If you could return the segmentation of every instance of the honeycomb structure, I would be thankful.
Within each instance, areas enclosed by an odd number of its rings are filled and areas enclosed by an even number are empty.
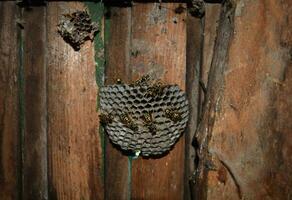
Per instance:
[[[65,41],[71,45],[76,51],[79,50],[86,40],[93,40],[95,35],[99,30],[98,25],[98,23],[92,21],[87,11],[76,11],[76,12],[65,14],[61,16],[60,22],[58,25],[58,31]]]
[[[149,86],[132,86],[125,84],[116,84],[103,87],[100,90],[100,112],[109,114],[112,118],[110,123],[105,124],[105,129],[111,141],[115,144],[121,147],[122,150],[134,152],[138,152],[143,156],[149,156],[160,155],[170,150],[183,132],[187,124],[189,111],[188,110],[188,103],[184,92],[176,85],[165,85],[161,94],[156,96],[149,96],[147,93]],[[154,124],[156,128],[155,132],[150,130],[143,120],[144,113],[151,113]],[[126,115],[125,114],[129,116],[134,124],[138,126],[138,129],[134,130],[122,123],[120,116]],[[174,121],[167,117],[165,113],[167,109],[177,110],[180,116],[180,121]]]

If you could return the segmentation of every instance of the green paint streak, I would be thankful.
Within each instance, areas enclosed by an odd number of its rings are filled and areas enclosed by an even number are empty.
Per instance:
[[[104,36],[105,44],[108,44],[110,36],[110,19],[106,17],[105,16],[105,20],[104,23],[105,21],[104,27],[105,31],[104,32]],[[105,12],[109,12],[110,11],[110,7],[105,7]],[[105,48],[105,52],[106,60],[108,60],[107,55],[107,51]]]
[[[108,59],[108,55],[105,48],[105,44],[107,44],[109,40],[110,36],[110,19],[104,18],[104,14],[106,9],[111,9],[106,7],[105,7],[102,2],[86,2],[87,7],[92,20],[99,23],[101,26],[103,18],[104,20],[104,31],[103,33],[101,32],[95,37],[94,42],[95,53],[96,71],[96,77],[97,85],[101,88],[104,84],[105,64]],[[105,150],[106,146],[105,139],[104,130],[101,126],[99,129],[103,153],[102,158],[103,159],[102,164],[102,169],[101,174],[104,179],[105,173],[104,165],[105,163]],[[128,155],[128,199],[131,199],[131,189],[132,169],[132,157]],[[99,95],[97,98],[97,110],[99,106]],[[102,38],[101,34],[103,34],[104,41]]]
[[[132,162],[133,160],[131,156],[128,156],[128,200],[131,200],[131,195],[132,183],[131,185],[132,181],[131,183],[132,177]]]
[[[103,34],[102,29],[96,36],[94,39],[95,56],[96,68],[96,80],[99,87],[103,86],[104,80],[105,58],[104,55],[104,43],[102,35]],[[104,10],[104,6],[102,2],[86,2],[86,3],[89,13],[91,16],[92,21],[96,22],[101,26],[103,23]]]
[[[102,29],[95,37],[94,40],[95,57],[96,71],[96,82],[99,88],[103,86],[104,82],[105,61],[104,47],[103,34],[104,34]],[[96,22],[101,26],[103,23],[104,10],[104,6],[102,2],[85,2],[85,6],[86,5],[92,20],[92,21]],[[105,157],[105,142],[104,129],[100,126],[99,131],[102,151],[101,175],[103,179],[104,177],[105,168],[104,170]],[[97,111],[99,107],[99,94],[97,97]]]

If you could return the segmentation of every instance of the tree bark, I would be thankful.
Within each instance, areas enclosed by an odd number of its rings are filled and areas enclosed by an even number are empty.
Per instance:
[[[291,88],[291,32],[292,26],[290,13],[292,8],[291,1],[276,2],[272,1],[250,1],[240,0],[238,1],[225,1],[222,8],[212,62],[209,74],[206,101],[202,120],[197,133],[196,140],[199,145],[198,153],[199,159],[199,166],[197,176],[197,199],[290,199],[292,182],[291,176],[291,137],[291,100],[292,95]]]

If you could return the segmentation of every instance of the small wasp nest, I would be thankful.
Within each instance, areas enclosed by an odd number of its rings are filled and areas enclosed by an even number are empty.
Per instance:
[[[143,156],[160,155],[171,149],[182,133],[186,126],[188,118],[188,103],[184,92],[176,85],[163,85],[160,83],[148,84],[147,80],[147,76],[144,76],[133,84],[116,84],[100,88],[100,105],[101,109],[100,120],[105,126],[106,131],[110,139],[114,144],[118,145],[125,151],[139,152]]]
[[[94,22],[92,22],[90,17],[87,11],[75,11],[77,12],[62,15],[60,22],[58,25],[58,31],[65,41],[71,45],[74,49],[75,50],[79,50],[82,44],[87,40],[93,40],[96,33],[97,33],[98,29],[98,24]]]

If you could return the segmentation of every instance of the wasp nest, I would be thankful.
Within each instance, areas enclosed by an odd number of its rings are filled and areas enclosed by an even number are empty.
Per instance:
[[[62,15],[60,22],[58,25],[58,31],[65,41],[71,45],[75,50],[79,50],[82,44],[87,40],[93,40],[96,33],[97,33],[98,29],[98,24],[94,22],[92,22],[90,17],[87,11],[75,11],[77,12]]]
[[[110,139],[113,143],[118,145],[125,151],[139,152],[142,156],[159,155],[169,150],[170,150],[182,133],[186,126],[188,118],[188,103],[184,92],[176,85],[164,85],[157,83],[150,85],[143,83],[144,76],[142,79],[134,84],[116,84],[100,88],[100,102],[101,112],[100,117],[101,121],[105,126],[106,131]]]

